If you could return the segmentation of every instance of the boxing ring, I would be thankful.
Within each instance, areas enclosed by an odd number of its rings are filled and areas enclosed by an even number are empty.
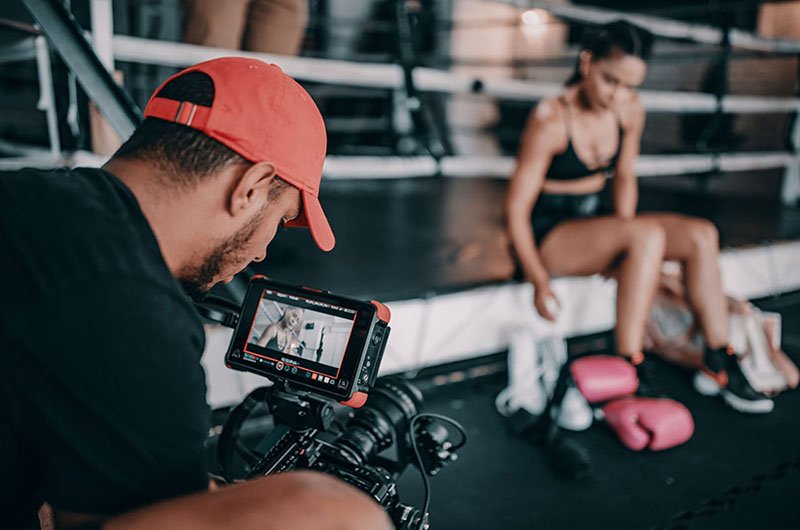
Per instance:
[[[415,369],[503,350],[508,346],[508,331],[518,325],[532,322],[541,335],[574,336],[613,327],[614,282],[600,277],[555,279],[554,289],[565,305],[558,323],[551,325],[534,314],[531,307],[532,287],[489,276],[485,285],[472,288],[455,285],[424,296],[392,301],[394,333],[383,366],[384,373]],[[562,84],[484,77],[424,67],[412,67],[410,82],[402,65],[242,53],[248,56],[279,64],[286,72],[302,82],[407,91],[409,83],[419,92],[482,95],[499,99],[532,102],[558,94]],[[327,180],[442,178],[457,179],[507,179],[513,170],[514,158],[507,156],[411,156],[403,157],[330,155],[325,162],[324,175]],[[800,268],[792,266],[800,256],[800,243],[791,240],[748,248],[726,248],[720,261],[727,293],[741,298],[755,298],[800,288]],[[800,196],[800,154],[792,150],[763,152],[688,153],[664,155],[640,155],[636,169],[640,177],[785,168],[783,199],[790,204]],[[515,2],[519,6],[552,10],[555,15],[584,23],[600,23],[622,16],[653,30],[657,35],[716,44],[727,38],[731,46],[780,54],[798,54],[800,43],[763,39],[732,29],[727,37],[720,30],[628,15],[603,10],[554,5],[538,2]],[[648,113],[703,114],[726,113],[745,114],[796,113],[800,108],[799,98],[709,94],[697,92],[674,92],[644,89],[638,92]],[[116,60],[180,68],[205,60],[230,54],[229,50],[162,42],[127,36],[114,36],[111,43]]]
[[[459,240],[451,251],[453,260],[433,260],[431,267],[459,267],[479,254],[490,252],[503,255],[483,271],[427,284],[424,280],[413,288],[384,292],[367,280],[360,290],[347,286],[348,294],[388,297],[393,314],[393,336],[382,368],[385,373],[412,370],[504,350],[508,344],[508,331],[521,324],[533,325],[541,335],[573,336],[613,327],[614,282],[600,277],[555,279],[553,288],[565,305],[558,323],[552,325],[539,318],[531,308],[532,286],[508,280],[514,270],[496,209],[485,218],[493,226],[480,242]],[[392,64],[235,52],[277,64],[301,82],[337,87],[381,89],[405,94],[408,114],[419,113],[421,93],[474,96],[527,103],[554,96],[562,90],[562,83],[503,78],[413,65],[413,60]],[[344,189],[358,189],[356,182],[368,180],[373,187],[379,181],[442,179],[457,181],[504,181],[514,171],[513,156],[449,154],[427,144],[429,154],[413,156],[359,156],[329,155],[322,170],[329,187],[342,180]],[[789,205],[800,199],[800,133],[796,124],[784,151],[642,154],[635,167],[640,177],[721,173],[784,168],[782,200]],[[712,27],[570,5],[519,0],[499,2],[521,8],[543,10],[565,21],[592,25],[624,17],[662,37],[773,54],[794,55],[800,53],[800,42],[761,38],[739,30],[724,31]],[[725,249],[720,260],[725,289],[732,296],[754,298],[800,289],[800,267],[792,266],[800,257],[800,241],[786,240]],[[107,0],[93,1],[93,33],[88,35],[104,69],[113,71],[115,61],[178,68],[233,53],[229,50],[113,34],[110,4]],[[800,98],[754,96],[642,89],[638,92],[648,114],[704,115],[786,113],[796,116],[800,110]],[[47,42],[36,28],[23,28],[31,35],[0,52],[0,62],[37,60],[41,94],[39,106],[47,115],[51,149],[16,148],[21,157],[0,159],[0,168],[53,164],[62,158],[56,126]],[[210,335],[206,367],[213,378],[211,403],[219,405],[234,401],[257,382],[223,370],[218,360],[227,337]],[[97,81],[105,100],[97,105],[110,110],[109,121],[124,137],[131,126],[129,103],[110,101],[112,89]],[[346,258],[369,270],[372,249],[349,249]],[[337,290],[324,275],[305,268],[307,279],[286,278]],[[322,257],[305,255],[306,248],[288,249],[290,255],[298,255],[325,270],[327,258],[337,260],[337,254]],[[78,151],[67,162],[99,166],[105,158]],[[356,233],[339,234],[339,246],[349,246]],[[492,201],[503,200],[495,184],[488,183]],[[267,271],[280,278],[288,271],[267,266]],[[396,226],[386,228],[392,237],[404,237]],[[402,254],[394,254],[392,260],[408,259]],[[26,0],[32,4],[48,4],[39,0]]]
[[[479,374],[495,371],[515,329],[531,328],[539,338],[590,336],[614,327],[615,281],[601,276],[555,278],[552,287],[563,304],[557,323],[546,322],[534,312],[532,286],[513,280],[514,267],[503,222],[502,201],[515,161],[509,153],[477,153],[441,148],[437,134],[419,134],[420,152],[405,156],[333,153],[326,158],[320,196],[337,237],[337,246],[329,255],[317,251],[308,237],[290,231],[278,233],[266,262],[253,265],[251,270],[288,282],[328,289],[342,294],[385,301],[392,311],[392,332],[382,364],[382,373],[433,371],[441,365],[468,365]],[[597,481],[589,486],[546,480],[541,455],[515,439],[512,452],[493,406],[482,386],[466,394],[447,394],[431,408],[473,423],[479,416],[487,426],[464,451],[463,463],[485,462],[488,454],[507,467],[479,475],[480,484],[507,483],[511,471],[528,471],[518,491],[496,499],[487,514],[474,514],[474,507],[486,502],[486,491],[464,491],[464,480],[477,470],[465,467],[462,475],[443,473],[436,506],[453,515],[452,528],[516,528],[509,514],[523,504],[540,527],[579,527],[583,511],[596,527],[647,527],[654,520],[670,521],[660,528],[718,528],[746,520],[730,510],[712,521],[711,516],[736,502],[742,508],[760,487],[780,500],[789,490],[776,491],[783,476],[800,469],[794,438],[776,436],[785,425],[796,425],[795,409],[777,410],[754,428],[752,418],[722,418],[709,400],[700,401],[674,369],[667,374],[679,400],[690,404],[699,421],[695,446],[671,456],[689,469],[677,470],[669,455],[629,454],[597,428],[586,436],[607,460],[597,463]],[[641,204],[646,209],[669,199],[678,211],[709,218],[719,225],[723,247],[719,262],[726,294],[755,300],[800,290],[800,119],[800,98],[644,88],[638,92],[649,117],[784,114],[792,118],[782,148],[644,153],[635,168],[642,181]],[[94,0],[93,32],[87,35],[107,75],[117,62],[173,69],[233,53],[275,63],[302,83],[333,90],[383,90],[400,96],[396,111],[407,124],[426,123],[424,93],[529,105],[562,92],[563,83],[495,76],[463,69],[419,66],[412,60],[389,63],[249,53],[114,34],[109,0]],[[665,39],[752,52],[758,57],[800,56],[800,42],[762,38],[747,32],[567,4],[521,0],[503,0],[495,3],[544,13],[566,22],[595,25],[624,17]],[[59,137],[47,30],[25,26],[23,39],[0,50],[0,64],[36,61],[40,94],[38,108],[45,114],[50,148],[20,145],[0,140],[0,151],[14,156],[0,158],[0,169],[67,164],[100,166],[106,158],[83,151],[64,153]],[[681,175],[722,180],[744,172],[756,174],[762,170],[783,171],[779,193],[785,206],[749,211],[746,202],[701,197],[691,201],[646,186],[650,180]],[[238,401],[263,379],[225,369],[222,357],[230,339],[228,330],[208,326],[204,360],[211,407],[220,408]],[[101,71],[95,80],[77,79],[103,98],[100,108],[117,109],[106,117],[124,137],[135,123],[127,102],[116,100]],[[754,479],[733,478],[725,459],[757,446],[784,458],[774,467],[758,460],[739,466]],[[616,464],[627,461],[640,484],[652,482],[663,497],[650,500],[640,491],[628,493]],[[739,430],[750,437],[739,445],[717,447],[716,431]],[[617,519],[628,504],[651,500],[650,513]],[[330,130],[365,122],[370,118],[351,121],[325,116]],[[757,513],[761,527],[772,527],[781,514]],[[566,500],[583,508],[559,511],[540,508]],[[444,378],[449,382],[470,377],[464,369]],[[724,480],[733,485],[711,498],[701,491],[717,491]],[[673,490],[687,491],[694,497],[689,507]],[[700,461],[713,471],[695,478]],[[377,120],[384,124],[398,121],[394,115]],[[576,50],[567,49],[562,58],[572,59]],[[47,0],[23,0],[32,4],[48,4]],[[528,500],[534,490],[538,503]],[[751,228],[748,216],[758,217]]]

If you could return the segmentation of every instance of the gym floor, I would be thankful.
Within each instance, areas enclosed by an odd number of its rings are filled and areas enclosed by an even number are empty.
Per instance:
[[[554,471],[553,463],[540,445],[510,433],[506,420],[494,410],[494,397],[505,385],[505,373],[426,391],[426,411],[448,415],[464,424],[470,437],[458,460],[431,479],[431,529],[436,530],[493,529],[515,530],[542,528],[594,529],[599,528],[669,530],[750,528],[797,529],[797,503],[800,492],[800,391],[788,392],[776,397],[774,412],[761,417],[734,412],[717,398],[699,396],[691,387],[691,373],[659,361],[657,375],[662,390],[691,409],[697,429],[687,444],[661,452],[634,452],[624,447],[611,430],[597,423],[587,431],[568,434],[590,452],[593,472],[583,480],[571,480]],[[778,311],[783,315],[783,346],[795,363],[800,363],[800,291],[756,302],[763,309]],[[408,469],[399,485],[402,500],[408,503],[422,503],[420,479],[416,470]],[[580,341],[572,341],[571,350],[580,346]]]

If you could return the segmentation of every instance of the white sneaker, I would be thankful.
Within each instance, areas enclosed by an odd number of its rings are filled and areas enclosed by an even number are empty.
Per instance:
[[[751,390],[747,393],[743,392],[735,393],[734,389],[730,382],[728,386],[724,387],[720,386],[714,379],[704,372],[696,372],[693,378],[693,385],[696,391],[702,395],[707,396],[711,396],[720,395],[727,405],[739,412],[754,414],[765,414],[771,412],[774,408],[774,402],[768,398]]]
[[[555,418],[558,426],[571,431],[582,431],[587,429],[593,424],[593,413],[590,406],[584,397],[577,388],[570,386],[567,390],[560,406],[552,411],[558,416]]]

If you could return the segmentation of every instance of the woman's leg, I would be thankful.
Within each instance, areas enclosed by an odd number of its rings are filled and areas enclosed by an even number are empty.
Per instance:
[[[720,272],[718,267],[719,239],[717,230],[713,223],[703,219],[674,214],[642,214],[641,218],[656,222],[663,228],[666,235],[665,259],[681,261],[684,265],[685,282],[688,301],[696,312],[708,346],[713,349],[728,346],[728,315],[727,302],[723,292]]]
[[[736,357],[728,347],[728,315],[727,302],[723,293],[718,263],[718,233],[713,224],[705,220],[673,214],[645,214],[640,218],[659,223],[666,235],[666,259],[678,259],[684,263],[687,296],[697,315],[707,343],[703,356],[704,373],[695,375],[695,388],[703,394],[721,394],[726,403],[740,412],[753,413],[767,413],[773,409],[773,402],[762,394],[754,390],[741,370]]]
[[[588,275],[603,272],[618,264],[618,283],[615,334],[618,352],[628,357],[641,351],[646,317],[658,283],[659,274],[665,251],[666,238],[663,228],[656,221],[645,219],[624,219],[616,217],[599,217],[587,219],[568,221],[558,225],[546,237],[539,247],[543,262],[552,275]]]

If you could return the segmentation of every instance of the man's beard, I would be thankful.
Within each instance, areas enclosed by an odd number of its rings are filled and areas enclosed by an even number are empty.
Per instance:
[[[222,242],[207,255],[199,266],[185,268],[180,271],[177,277],[187,295],[196,300],[201,300],[214,284],[215,280],[226,266],[232,263],[239,263],[243,261],[242,255],[238,253],[238,249],[249,242],[264,217],[264,209],[252,219],[252,220],[229,239]]]

